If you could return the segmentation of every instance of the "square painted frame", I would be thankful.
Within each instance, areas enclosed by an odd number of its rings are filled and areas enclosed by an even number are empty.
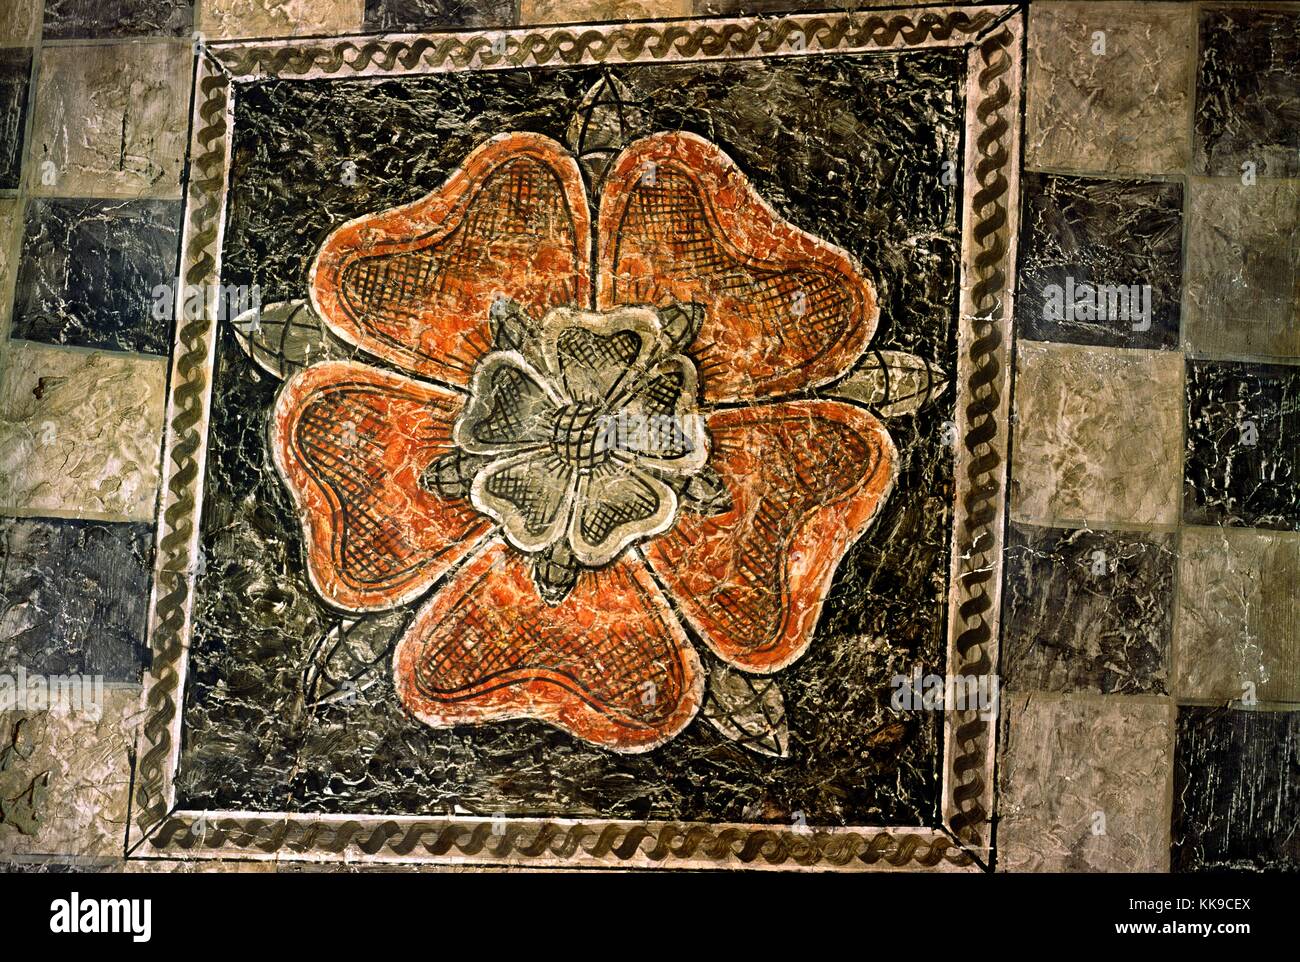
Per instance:
[[[1020,5],[891,9],[757,18],[728,18],[216,43],[197,49],[186,209],[178,282],[207,289],[220,281],[235,102],[240,84],[265,79],[379,78],[528,67],[697,61],[954,48],[967,51],[961,223],[954,516],[951,537],[946,663],[949,675],[996,677],[1005,514],[1015,255],[1018,230],[1025,14]],[[944,712],[940,825],[910,827],[819,827],[557,818],[509,818],[504,827],[477,816],[320,815],[267,812],[177,810],[175,792],[199,542],[206,445],[218,327],[215,317],[177,318],[162,455],[164,467],[148,637],[152,663],[145,680],[127,847],[127,858],[204,858],[505,867],[984,871],[992,862],[996,724],[976,709]]]

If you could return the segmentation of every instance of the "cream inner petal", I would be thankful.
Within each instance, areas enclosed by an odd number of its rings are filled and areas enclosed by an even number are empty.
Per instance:
[[[619,450],[635,455],[639,462],[673,474],[690,475],[705,467],[709,454],[709,440],[703,417],[696,410],[697,375],[693,363],[683,355],[673,355],[660,360],[630,387],[629,395],[610,416],[610,423],[616,426],[614,434]]]
[[[564,535],[575,495],[575,473],[564,461],[547,452],[526,452],[489,463],[474,478],[471,488],[471,501],[477,509],[501,523],[508,541],[522,552],[538,552],[553,544]]]
[[[661,533],[672,525],[677,506],[677,497],[671,487],[647,471],[611,461],[605,468],[579,478],[576,501],[569,526],[570,544],[577,559],[586,566],[598,566],[607,564],[633,542]]]
[[[480,363],[472,379],[470,400],[454,426],[453,439],[467,454],[494,455],[542,445],[549,440],[556,412],[561,403],[545,377],[535,370],[519,352],[503,351],[488,355]]]

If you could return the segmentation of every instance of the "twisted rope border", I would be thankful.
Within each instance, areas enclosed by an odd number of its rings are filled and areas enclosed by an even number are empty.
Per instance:
[[[187,319],[179,312],[169,397],[165,462],[167,472],[156,551],[152,617],[149,638],[151,663],[143,695],[143,745],[137,761],[134,824],[143,837],[167,815],[178,746],[174,737],[184,676],[191,579],[195,566],[199,493],[206,428],[210,364],[215,335],[215,323],[206,317]],[[181,280],[205,290],[218,277],[232,85],[216,65],[200,55],[196,68],[195,116]]]
[[[1007,399],[1007,352],[1010,338],[1007,287],[1011,272],[1010,173],[1018,112],[1007,77],[1014,69],[1019,32],[1006,24],[979,42],[974,132],[974,192],[969,201],[973,218],[966,244],[975,244],[972,265],[974,278],[969,297],[971,337],[968,356],[966,428],[963,440],[966,485],[956,538],[953,593],[959,598],[955,636],[950,642],[949,673],[962,677],[996,678],[1002,533],[1006,460],[1000,452],[1000,417]],[[992,752],[996,723],[985,719],[978,709],[951,709],[948,719],[945,815],[949,828],[963,843],[982,848],[992,813]]]
[[[500,834],[490,822],[443,819],[340,821],[249,816],[207,817],[196,834],[192,814],[170,812],[179,735],[174,735],[183,680],[209,376],[214,335],[212,322],[199,318],[178,325],[168,424],[168,475],[158,549],[150,646],[154,658],[145,689],[144,748],[137,767],[135,827],[156,854],[179,850],[207,855],[245,853],[371,858],[569,862],[574,859],[812,868],[972,867],[974,856],[940,830],[918,829],[799,833],[772,829],[697,824],[508,821]],[[329,75],[346,68],[354,74],[493,68],[534,64],[717,58],[790,52],[794,36],[802,37],[801,50],[932,46],[960,35],[965,46],[1010,8],[974,8],[908,15],[787,18],[777,21],[652,25],[491,35],[214,47],[215,62],[199,57],[184,277],[186,284],[214,283],[218,274],[228,148],[232,80],[266,76]],[[1009,227],[1005,204],[1009,91],[1001,79],[1012,66],[1011,32],[1003,28],[980,42],[978,148],[975,243],[977,335],[971,349],[967,491],[962,544],[985,554],[996,541],[991,527],[1001,519],[1000,457],[975,450],[997,438],[1001,297]],[[973,715],[954,727],[960,748],[943,780],[957,807],[948,824],[961,841],[978,844],[987,819],[989,724]],[[963,576],[960,615],[966,627],[956,641],[962,673],[991,671],[988,582],[1001,565],[995,560]]]
[[[415,37],[401,35],[333,41],[312,41],[228,46],[215,44],[212,53],[235,78],[331,76],[343,71],[356,75],[499,69],[538,66],[709,59],[792,52],[922,46],[953,41],[962,45],[995,21],[1002,8],[992,7],[919,13],[790,16],[779,19],[668,24],[635,24],[577,29],[564,28],[506,31],[478,35],[449,34]]]
[[[548,864],[635,862],[650,864],[684,862],[763,867],[901,868],[913,863],[928,868],[973,866],[973,859],[961,846],[942,833],[893,830],[797,833],[783,830],[688,823],[619,823],[507,820],[502,827],[487,821],[433,819],[362,821],[293,820],[269,817],[206,817],[199,822],[193,813],[176,813],[163,822],[150,842],[159,850],[287,857],[312,856],[334,860],[361,859],[472,861],[526,864],[540,860]]]

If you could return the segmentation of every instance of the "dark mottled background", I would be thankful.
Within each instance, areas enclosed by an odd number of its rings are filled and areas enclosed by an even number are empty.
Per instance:
[[[265,422],[277,383],[253,369],[227,333],[219,348],[203,517],[204,568],[199,580],[179,786],[183,807],[378,813],[495,812],[788,822],[802,813],[810,824],[933,824],[940,790],[938,717],[891,711],[889,677],[914,667],[942,671],[952,476],[941,427],[952,411],[952,392],[919,416],[889,422],[903,459],[898,487],[875,524],[843,561],[809,655],[778,676],[789,714],[790,758],[779,760],[747,753],[699,719],[668,745],[643,755],[624,756],[592,748],[540,723],[514,722],[434,731],[404,716],[386,673],[351,706],[304,709],[301,677],[312,642],[337,618],[315,600],[304,578],[298,522],[264,450]],[[958,187],[943,185],[944,161],[960,157],[962,57],[955,52],[806,58],[699,65],[618,68],[617,76],[643,104],[650,130],[685,128],[711,139],[737,161],[764,197],[792,222],[853,252],[874,276],[882,298],[882,323],[874,345],[927,355],[954,371]],[[306,270],[323,237],[345,219],[416,199],[436,187],[480,141],[506,129],[539,131],[563,141],[572,113],[601,72],[587,69],[433,76],[399,81],[311,83],[272,81],[240,89],[224,282],[261,285],[264,302],[304,296]],[[356,162],[355,184],[343,183],[346,162]]]

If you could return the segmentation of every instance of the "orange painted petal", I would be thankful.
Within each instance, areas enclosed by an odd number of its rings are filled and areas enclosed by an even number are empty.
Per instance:
[[[395,688],[408,711],[435,728],[525,717],[548,722],[581,739],[620,752],[646,751],[678,734],[696,713],[702,698],[702,674],[696,654],[643,563],[626,557],[601,570],[584,570],[569,597],[553,608],[540,599],[521,555],[495,541],[464,567],[421,611],[394,654]]]
[[[714,412],[708,423],[715,447],[711,463],[726,483],[734,502],[728,513],[707,517],[684,512],[670,531],[644,548],[647,560],[693,626],[719,656],[744,671],[767,673],[785,667],[801,656],[811,640],[826,591],[843,554],[866,529],[893,486],[898,455],[884,427],[866,411],[835,401],[817,400],[773,404]]]
[[[693,134],[659,133],[636,142],[617,158],[608,177],[600,207],[597,302],[601,310],[624,304],[696,301],[705,307],[704,324],[689,352],[698,359],[706,399],[713,401],[753,399],[783,394],[830,381],[849,370],[861,354],[874,331],[879,311],[873,286],[846,252],[790,225],[758,195],[746,177],[720,149]]]
[[[474,150],[444,185],[417,202],[346,223],[327,238],[311,270],[310,287],[314,308],[342,338],[406,370],[453,384],[467,384],[474,362],[490,345],[489,308],[498,293],[516,301],[537,320],[555,305],[587,305],[590,288],[590,221],[579,167],[557,142],[538,134],[514,133],[497,136]]]
[[[394,607],[417,598],[482,539],[491,526],[467,501],[447,501],[419,486],[420,475],[429,464],[450,449],[451,426],[464,404],[464,396],[351,361],[318,363],[287,380],[277,400],[271,430],[271,446],[275,462],[304,517],[308,570],[313,586],[328,603],[347,610],[362,611]]]

